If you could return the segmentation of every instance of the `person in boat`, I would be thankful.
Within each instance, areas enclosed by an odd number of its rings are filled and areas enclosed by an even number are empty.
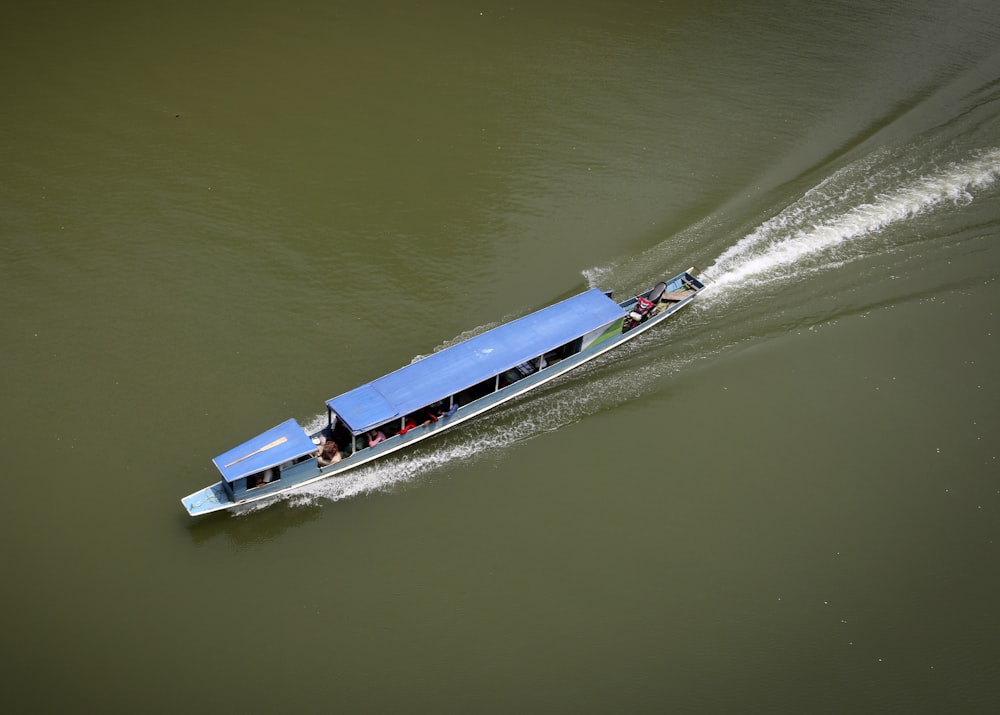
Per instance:
[[[381,442],[386,440],[386,435],[382,431],[377,428],[368,431],[368,446],[371,447],[376,445]]]
[[[320,450],[317,460],[319,466],[324,467],[337,463],[342,459],[338,445],[334,440],[328,438],[324,443]]]
[[[407,415],[404,421],[404,425],[398,434],[404,435],[413,428],[420,426],[425,426],[438,420],[438,416],[431,406]],[[422,418],[422,422],[416,421]]]
[[[416,418],[411,414],[406,417],[402,428],[399,432],[400,435],[405,435],[409,431],[417,426]]]

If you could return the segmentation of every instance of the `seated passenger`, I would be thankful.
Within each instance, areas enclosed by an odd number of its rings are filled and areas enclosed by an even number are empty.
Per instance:
[[[405,419],[404,425],[399,434],[403,435],[410,430],[418,426],[425,426],[437,421],[439,413],[436,408],[432,406],[417,411],[408,415]]]
[[[403,427],[399,430],[399,435],[404,435],[410,430],[417,426],[416,420],[414,419],[413,415],[408,415],[405,419]]]
[[[370,447],[374,446],[379,443],[386,440],[385,434],[379,429],[375,428],[368,432],[368,446]]]
[[[339,462],[342,458],[337,444],[331,439],[327,439],[320,450],[317,460],[319,466],[324,467]]]

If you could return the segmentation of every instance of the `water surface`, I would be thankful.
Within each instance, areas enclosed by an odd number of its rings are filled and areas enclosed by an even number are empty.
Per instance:
[[[12,9],[2,29],[4,102],[0,103],[0,284],[6,484],[3,685],[16,711],[475,712],[994,712],[1000,703],[996,567],[998,531],[1000,136],[1000,12],[989,2],[667,2],[506,4],[252,3],[39,4]],[[314,423],[327,399],[465,336],[596,285],[625,296],[696,264],[713,284],[672,323],[475,423],[349,475],[238,515],[188,519],[178,499],[216,480],[210,458],[289,417]]]

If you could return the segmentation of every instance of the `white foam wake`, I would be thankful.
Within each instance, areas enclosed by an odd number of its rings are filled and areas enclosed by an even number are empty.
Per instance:
[[[833,175],[802,198],[724,251],[706,272],[713,290],[732,284],[759,284],[780,278],[820,255],[832,266],[858,256],[858,252],[837,256],[838,248],[875,235],[890,225],[914,218],[947,203],[961,205],[973,201],[973,192],[990,188],[1000,177],[1000,148],[978,152],[968,160],[911,178],[899,176],[900,168],[891,166],[871,171],[883,157],[874,155]]]

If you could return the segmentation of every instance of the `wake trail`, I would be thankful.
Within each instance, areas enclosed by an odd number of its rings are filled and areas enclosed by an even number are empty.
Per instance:
[[[992,148],[977,153],[966,160],[929,172],[905,171],[893,164],[879,166],[886,158],[884,154],[877,154],[837,172],[793,204],[724,251],[706,271],[712,292],[732,286],[747,287],[826,267],[834,267],[864,255],[866,251],[879,246],[875,239],[889,226],[918,217],[945,204],[964,205],[974,201],[974,193],[990,188],[1000,177],[1000,149]]]
[[[833,173],[795,202],[723,251],[706,271],[705,306],[712,301],[711,295],[830,269],[863,256],[879,246],[871,243],[887,227],[917,217],[944,204],[965,205],[1000,179],[1000,148],[991,148],[939,168],[907,168],[898,154],[880,150]],[[429,442],[283,496],[250,505],[238,514],[250,513],[282,500],[294,506],[341,500],[392,489],[443,468],[500,454],[512,444],[561,428],[597,412],[645,394],[657,380],[684,367],[699,356],[672,354],[641,365],[629,364],[627,380],[622,379],[620,363],[668,339],[653,337],[627,344],[614,354],[586,365],[537,392],[522,397]],[[582,273],[592,288],[607,284],[638,289],[676,270],[676,236],[648,250]],[[708,218],[684,232],[679,240],[695,242],[710,229]],[[438,346],[435,352],[497,325],[489,324],[466,332]],[[326,425],[325,413],[309,419],[310,433]]]

